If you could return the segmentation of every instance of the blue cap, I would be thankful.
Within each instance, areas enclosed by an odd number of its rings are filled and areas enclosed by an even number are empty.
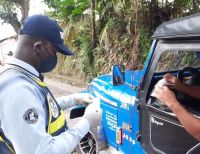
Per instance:
[[[194,53],[196,54],[196,55],[199,60],[200,58],[200,52],[199,51]]]
[[[57,25],[56,21],[52,20],[46,16],[40,15],[35,15],[28,17],[24,20],[22,28],[20,31],[20,34],[25,34],[44,39],[51,42],[61,54],[68,55],[73,55],[72,51],[71,51],[64,45],[64,41],[62,38],[62,30],[58,24]]]

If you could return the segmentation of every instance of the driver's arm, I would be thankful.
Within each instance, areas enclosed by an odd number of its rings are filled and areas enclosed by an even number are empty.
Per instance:
[[[199,119],[195,117],[189,112],[177,101],[178,102],[174,102],[174,103],[171,107],[171,109],[176,115],[179,120],[185,129],[194,137],[200,141],[200,119]]]
[[[177,100],[174,94],[168,87],[164,86],[163,88],[157,87],[155,89],[151,95],[157,98],[162,102],[166,104],[176,115],[179,120],[185,129],[194,137],[200,141],[200,119],[199,119],[195,117],[186,110]]]
[[[193,86],[182,83],[180,87],[179,86],[180,90],[181,91],[195,98],[200,99],[200,86]]]
[[[174,85],[170,87],[172,88],[185,93],[195,98],[200,99],[200,86],[193,86],[182,83],[180,80],[171,74],[169,73],[167,73],[164,77],[166,80],[168,82]]]

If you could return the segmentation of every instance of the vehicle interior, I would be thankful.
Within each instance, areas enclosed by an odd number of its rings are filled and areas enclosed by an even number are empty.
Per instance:
[[[153,39],[157,40],[156,44],[153,49],[153,53],[150,60],[140,91],[140,98],[141,108],[140,113],[141,117],[140,132],[142,140],[141,143],[144,149],[149,153],[158,154],[156,153],[183,154],[196,154],[200,153],[200,145],[199,141],[190,135],[185,129],[179,121],[175,114],[165,105],[161,103],[156,99],[150,96],[156,84],[166,73],[170,73],[179,78],[183,82],[190,85],[195,86],[200,85],[199,81],[200,61],[199,55],[200,51],[200,44],[199,37],[200,39],[199,26],[198,21],[200,17],[199,14],[192,16],[167,22],[164,23],[157,28],[152,37]],[[172,89],[180,103],[192,114],[196,117],[200,119],[200,100],[197,100],[180,91]]]
[[[195,154],[200,152],[200,149],[198,145],[198,141],[194,138],[188,133],[186,131],[180,123],[173,112],[164,104],[157,99],[151,96],[151,94],[154,89],[154,87],[159,80],[163,78],[166,73],[171,73],[182,81],[180,82],[194,86],[200,86],[200,56],[200,52],[196,51],[171,50],[167,50],[162,52],[158,59],[157,65],[155,66],[155,70],[153,71],[153,75],[150,82],[146,97],[147,109],[147,114],[149,122],[148,131],[149,136],[146,137],[147,142],[151,148],[154,152],[152,153],[173,153],[178,154],[187,153],[191,153]],[[180,91],[172,89],[180,103],[191,113],[196,117],[200,117],[200,101]]]
[[[194,51],[167,51],[162,53],[160,57],[154,73],[151,82],[147,97],[149,105],[151,105],[155,107],[160,110],[162,110],[166,112],[172,113],[170,109],[165,105],[158,100],[154,98],[150,97],[153,90],[155,85],[159,80],[163,78],[163,77],[166,73],[170,73],[177,77],[182,82],[189,85],[196,86],[200,86],[200,70],[199,72],[200,66],[200,52]],[[197,116],[200,116],[200,100],[198,100],[180,91],[179,91],[172,89],[174,91],[177,98],[182,105],[189,111],[193,114]]]

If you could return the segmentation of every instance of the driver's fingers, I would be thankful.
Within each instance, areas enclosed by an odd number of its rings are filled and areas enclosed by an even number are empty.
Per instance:
[[[174,76],[170,73],[168,73],[164,75],[164,78],[166,79],[170,79]]]
[[[171,83],[174,84],[176,80],[176,77],[169,73],[168,73],[163,77],[167,80],[166,81]]]
[[[151,96],[158,98],[162,93],[163,89],[162,91],[162,88],[158,87],[155,87],[154,91],[152,92]]]

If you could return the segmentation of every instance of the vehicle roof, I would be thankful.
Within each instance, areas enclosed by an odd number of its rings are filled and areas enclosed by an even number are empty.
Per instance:
[[[197,38],[199,37],[200,39],[200,13],[199,13],[189,16],[178,19],[173,20],[166,22],[165,22],[158,27],[157,27],[155,32],[154,33],[152,37],[154,39],[173,39],[180,38],[187,39]]]

